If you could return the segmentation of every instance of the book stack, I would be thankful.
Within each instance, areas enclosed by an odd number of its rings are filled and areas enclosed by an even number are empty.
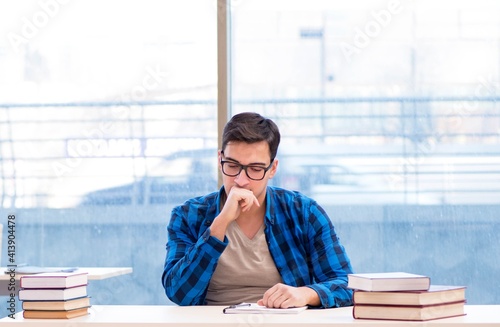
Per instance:
[[[90,306],[90,299],[87,294],[87,273],[69,272],[53,272],[22,276],[20,280],[19,300],[22,301],[23,315],[24,318],[52,319],[67,319],[86,315]]]
[[[402,272],[389,272],[385,273],[352,274],[348,276],[348,287],[354,290],[353,295],[353,317],[357,319],[372,319],[418,321],[424,321],[465,315],[464,307],[466,302],[464,286],[438,285],[431,284],[430,278],[426,276]]]

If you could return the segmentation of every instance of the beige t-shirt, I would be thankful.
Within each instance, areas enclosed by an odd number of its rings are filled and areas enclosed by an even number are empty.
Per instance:
[[[264,224],[251,240],[242,232],[235,220],[228,227],[226,233],[229,243],[219,259],[218,264],[209,285],[206,299],[208,305],[227,305],[236,304],[242,302],[256,302],[261,299],[265,291],[277,283],[282,283],[281,277],[270,254],[264,232]]]

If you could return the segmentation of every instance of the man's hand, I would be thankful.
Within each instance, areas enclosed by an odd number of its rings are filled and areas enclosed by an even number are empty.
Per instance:
[[[252,191],[235,186],[233,186],[230,191],[223,207],[220,213],[211,225],[211,235],[222,241],[224,238],[226,231],[228,225],[239,217],[241,213],[250,210],[255,205],[260,208],[260,203],[253,193]]]
[[[296,287],[290,286],[280,283],[278,283],[265,292],[262,299],[258,300],[257,304],[272,308],[283,308],[298,307],[308,305],[315,306],[319,306],[320,302],[318,294],[312,289],[308,287]]]
[[[231,221],[237,219],[241,213],[250,210],[253,205],[260,207],[260,204],[258,200],[255,196],[252,191],[234,186],[230,191],[220,215],[227,216],[229,217]]]

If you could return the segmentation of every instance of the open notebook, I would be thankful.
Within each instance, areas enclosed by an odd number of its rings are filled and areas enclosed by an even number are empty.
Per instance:
[[[270,308],[263,306],[261,306],[255,303],[241,303],[236,305],[232,305],[223,309],[223,312],[227,314],[295,314],[303,311],[307,309],[307,306],[287,308],[286,309],[278,308]]]

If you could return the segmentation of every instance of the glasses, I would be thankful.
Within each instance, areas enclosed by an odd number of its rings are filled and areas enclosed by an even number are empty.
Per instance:
[[[242,165],[238,163],[231,161],[225,161],[221,160],[222,172],[227,176],[231,177],[235,177],[239,175],[243,169],[249,179],[257,181],[262,180],[265,176],[266,172],[270,169],[273,163],[274,159],[273,159],[268,167],[264,167],[255,165]]]

